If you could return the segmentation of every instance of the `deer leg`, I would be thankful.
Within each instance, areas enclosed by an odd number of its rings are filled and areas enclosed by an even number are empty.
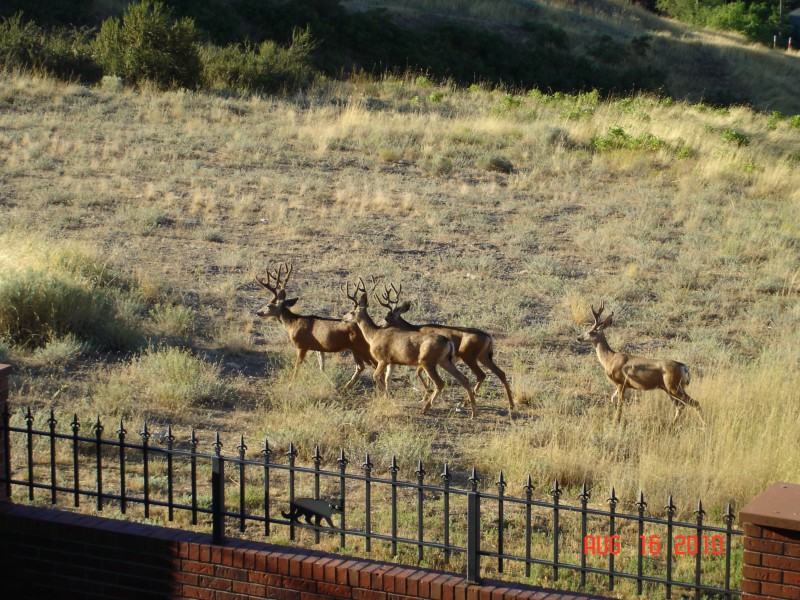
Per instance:
[[[307,351],[306,349],[298,348],[294,367],[290,382],[294,382],[300,365],[304,361]]]
[[[438,397],[444,387],[444,383],[436,370],[435,365],[430,368],[426,366],[422,367],[434,384],[435,388],[432,395],[423,403],[422,414],[426,414],[432,405],[434,400]],[[424,394],[423,399],[427,396],[427,390]]]
[[[427,381],[423,378],[422,373],[426,371],[424,369],[422,366],[418,366],[416,370],[416,375],[424,389],[427,394],[432,390],[428,386]],[[429,374],[428,376],[429,380],[430,378]]]
[[[324,371],[325,361],[325,353],[321,352],[317,352],[317,355],[319,367],[321,371]]]
[[[673,401],[676,405],[676,411],[672,424],[676,422],[685,406],[689,406],[695,409],[697,416],[705,428],[706,423],[703,418],[699,403],[688,395],[680,386],[674,394],[668,392]]]
[[[388,387],[385,381],[382,380],[381,376],[383,372],[387,367],[387,363],[383,362],[379,362],[373,373],[373,379],[378,387],[383,387],[385,392],[388,396]]]
[[[485,380],[486,379],[486,375],[479,365],[476,359],[471,357],[461,357],[463,361],[471,371],[475,374],[476,378],[476,383],[473,389],[473,393],[477,394],[480,387]]]
[[[356,359],[356,367],[355,371],[349,381],[345,385],[342,389],[342,391],[346,391],[356,382],[358,378],[365,368],[365,364],[361,360]]]
[[[480,356],[479,359],[488,369],[498,377],[503,385],[506,393],[510,410],[514,408],[514,403],[510,386],[505,373],[493,360],[491,352],[490,352],[485,355]],[[477,386],[476,384],[475,392],[477,392]]]
[[[459,382],[464,387],[467,392],[468,397],[472,412],[472,419],[476,418],[477,414],[477,409],[474,397],[474,393],[470,387],[468,379],[459,371],[450,359],[444,358],[439,364]]]
[[[617,423],[621,421],[622,408],[624,403],[624,396],[626,385],[626,381],[623,381],[623,383],[618,385],[615,394],[617,397],[616,404],[615,419],[614,419]]]

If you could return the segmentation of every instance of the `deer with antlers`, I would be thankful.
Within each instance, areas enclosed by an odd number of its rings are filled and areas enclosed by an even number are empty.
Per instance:
[[[615,421],[620,421],[625,389],[630,388],[646,391],[657,389],[665,390],[674,403],[676,408],[673,423],[677,420],[685,406],[690,406],[696,410],[701,422],[705,423],[701,415],[699,403],[688,395],[684,389],[690,382],[689,370],[686,364],[666,359],[661,360],[635,356],[613,351],[609,346],[603,331],[612,324],[613,312],[603,320],[600,320],[605,306],[602,302],[598,311],[590,306],[594,322],[591,329],[579,337],[577,341],[590,341],[594,344],[598,358],[609,381],[617,387],[611,399],[616,405]]]
[[[367,364],[375,365],[366,340],[355,323],[320,316],[296,314],[290,310],[299,298],[286,299],[286,286],[292,271],[292,265],[284,262],[274,273],[266,272],[266,280],[256,276],[256,281],[274,295],[271,302],[255,312],[261,318],[274,318],[280,322],[288,333],[290,340],[297,350],[295,363],[291,381],[295,379],[299,367],[309,350],[320,352],[320,368],[324,366],[324,353],[338,353],[350,350],[356,363],[356,369],[351,378],[342,389],[346,391],[355,383]]]
[[[457,380],[466,390],[474,419],[478,415],[473,393],[468,380],[455,366],[452,361],[455,351],[453,343],[446,337],[438,334],[404,330],[394,327],[378,327],[368,313],[368,295],[363,281],[360,277],[355,292],[351,294],[349,282],[345,294],[352,301],[354,306],[342,320],[351,320],[357,324],[369,345],[370,352],[378,363],[373,376],[376,382],[382,384],[388,394],[388,382],[382,380],[382,375],[389,365],[409,365],[418,367],[418,375],[424,386],[422,414],[426,414],[434,401],[441,393],[444,383],[437,370],[437,366],[441,366]],[[426,373],[435,386],[432,393],[422,378],[420,370]]]
[[[481,363],[498,377],[504,387],[510,409],[515,408],[510,386],[505,373],[494,361],[493,355],[494,349],[494,342],[491,335],[479,329],[435,324],[414,325],[405,320],[402,315],[410,309],[410,302],[399,303],[402,287],[396,288],[392,282],[391,287],[384,285],[384,292],[381,298],[376,298],[379,304],[388,310],[384,318],[388,325],[404,330],[438,334],[446,337],[453,343],[455,350],[455,358],[461,359],[476,376],[477,380],[472,392],[477,394],[480,387],[486,378],[486,374],[481,368]],[[418,369],[417,376],[421,376]]]

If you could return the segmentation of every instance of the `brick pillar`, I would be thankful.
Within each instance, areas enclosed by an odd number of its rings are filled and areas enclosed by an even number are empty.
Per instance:
[[[6,445],[6,432],[0,429],[0,502],[8,501],[6,490],[6,481],[10,474],[6,472],[6,466],[8,462],[5,451]],[[9,382],[9,378],[12,368],[8,365],[0,364],[0,419],[2,419],[7,409]]]
[[[800,600],[800,484],[776,483],[762,493],[740,511],[740,521],[743,525],[744,533],[743,600],[750,600],[771,598]]]

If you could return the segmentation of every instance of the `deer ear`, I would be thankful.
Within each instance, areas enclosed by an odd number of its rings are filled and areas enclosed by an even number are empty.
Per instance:
[[[601,323],[601,328],[604,329],[610,326],[612,323],[613,312]]]
[[[396,307],[395,312],[397,314],[402,314],[410,310],[410,302],[406,301]]]
[[[366,293],[362,293],[362,294],[359,301],[359,306],[367,306],[367,295]]]
[[[278,291],[277,298],[280,301],[282,301],[286,299],[286,293],[285,289],[282,289]]]
[[[294,306],[297,302],[299,298],[295,298],[289,299],[284,301],[283,304],[285,307],[290,307]]]

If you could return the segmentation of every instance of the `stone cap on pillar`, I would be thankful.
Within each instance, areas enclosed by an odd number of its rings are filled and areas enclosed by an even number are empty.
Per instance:
[[[749,523],[765,527],[784,529],[794,531],[800,531],[800,484],[782,483],[775,483],[741,509],[739,515],[741,523]]]

